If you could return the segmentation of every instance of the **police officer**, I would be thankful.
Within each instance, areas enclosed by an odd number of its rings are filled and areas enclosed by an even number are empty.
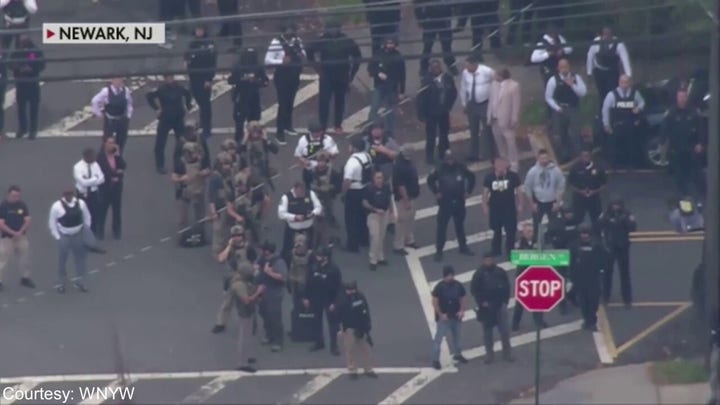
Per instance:
[[[29,29],[29,24],[30,16],[37,13],[38,9],[36,0],[6,0],[2,2],[2,10],[4,21],[4,28],[10,30]],[[11,47],[13,39],[17,38],[19,34],[7,34],[2,36],[2,47],[7,50]]]
[[[124,147],[127,140],[129,120],[132,116],[133,110],[133,99],[130,90],[125,86],[123,78],[113,78],[109,85],[100,90],[92,99],[91,103],[94,115],[103,119],[103,138],[114,137],[121,153],[124,151]]]
[[[335,357],[340,355],[337,343],[338,329],[339,329],[336,304],[342,287],[342,280],[340,269],[330,260],[330,250],[326,247],[320,247],[315,254],[315,260],[311,263],[307,277],[302,303],[306,310],[311,310],[315,315],[314,331],[315,343],[309,350],[313,352],[323,350],[325,346],[323,331],[323,313],[327,318],[330,342],[330,351]]]
[[[645,102],[640,92],[633,88],[630,76],[622,75],[619,80],[619,86],[605,95],[602,107],[602,120],[604,129],[609,138],[607,144],[611,161],[618,167],[629,165],[636,165],[641,163],[641,143],[642,139],[640,128]]]
[[[395,203],[396,215],[396,222],[393,247],[396,254],[403,256],[407,255],[406,247],[416,248],[414,230],[416,210],[415,201],[420,196],[420,187],[417,168],[412,158],[413,152],[412,147],[407,144],[402,146],[400,152],[395,161],[393,169],[392,184]]]
[[[275,175],[276,171],[269,165],[270,154],[277,154],[279,150],[278,146],[272,139],[268,137],[260,124],[255,121],[248,123],[247,131],[239,148],[239,150],[244,160],[244,165],[249,166],[252,174],[254,175],[252,181],[256,183],[265,183],[274,191],[274,186],[272,179]]]
[[[511,355],[511,347],[509,337],[508,313],[507,308],[510,297],[510,283],[505,270],[495,264],[493,252],[484,254],[481,266],[474,272],[471,282],[471,293],[475,300],[477,307],[477,318],[483,327],[484,343],[486,351],[485,364],[491,364],[494,360],[494,348],[493,329],[497,327],[501,337],[503,357],[504,360],[510,362],[514,361]]]
[[[232,168],[233,176],[239,171],[240,159],[238,153],[238,146],[234,139],[228,138],[221,143],[220,148],[220,152],[224,154],[227,158],[231,160],[232,164]]]
[[[291,260],[289,265],[288,282],[287,284],[288,290],[293,296],[293,308],[298,308],[302,298],[302,293],[305,289],[310,263],[312,258],[311,241],[307,236],[301,233],[296,233],[293,243],[291,254]]]
[[[452,217],[458,241],[460,253],[469,256],[475,255],[467,246],[464,224],[466,213],[466,200],[473,192],[476,180],[475,175],[463,164],[457,162],[451,150],[445,151],[444,162],[440,166],[432,171],[428,177],[427,183],[430,190],[435,196],[439,206],[437,220],[436,251],[434,258],[436,262],[442,261],[444,247],[447,235],[447,226]]]
[[[206,27],[202,26],[196,26],[194,32],[194,38],[190,43],[185,55],[185,66],[188,70],[191,91],[199,110],[200,125],[203,137],[207,138],[211,135],[212,123],[212,115],[211,92],[213,80],[216,74],[217,62],[217,53],[214,42],[207,37]]]
[[[517,173],[508,170],[508,163],[505,158],[499,157],[493,160],[494,171],[487,174],[483,182],[483,208],[485,215],[489,216],[490,227],[493,231],[492,252],[496,256],[500,256],[502,252],[501,246],[503,229],[506,235],[506,255],[510,257],[510,251],[515,247],[515,237],[517,230],[517,217],[522,208],[521,194],[517,190],[522,184]]]
[[[350,148],[351,155],[348,159],[344,167],[343,176],[343,190],[345,194],[345,226],[347,234],[346,246],[346,250],[350,252],[357,252],[360,245],[367,245],[369,242],[369,236],[366,221],[367,220],[366,213],[362,206],[363,192],[366,185],[370,183],[372,174],[372,159],[369,154],[365,151],[365,141],[359,138],[352,138]]]
[[[593,43],[588,50],[586,67],[588,76],[594,76],[598,94],[603,97],[613,90],[620,79],[621,69],[623,74],[632,77],[632,71],[627,49],[624,43],[615,36],[610,27],[603,27],[600,35],[593,39]]]
[[[227,272],[224,276],[224,289],[227,290],[232,278],[238,274],[241,270],[241,266],[249,264],[250,265],[254,264],[257,259],[257,252],[246,237],[246,231],[244,227],[240,225],[234,225],[230,228],[228,241],[223,245],[220,251],[216,256],[217,262],[226,264],[227,268]],[[218,322],[217,325],[225,325],[225,323]]]
[[[320,152],[317,157],[317,165],[311,170],[312,178],[311,176],[310,188],[317,196],[322,206],[322,215],[316,218],[314,240],[310,242],[312,246],[317,247],[326,244],[334,244],[335,236],[330,234],[332,228],[338,228],[338,223],[333,210],[335,200],[342,190],[342,175],[336,170],[332,166],[330,157],[324,152]]]
[[[286,262],[290,263],[290,254],[294,240],[295,234],[302,233],[306,235],[309,240],[313,240],[313,227],[315,218],[322,214],[322,206],[315,193],[311,190],[307,190],[305,186],[302,182],[297,182],[290,191],[286,193],[281,197],[278,209],[278,218],[282,221],[286,222],[283,239],[282,256]]]
[[[211,176],[208,183],[208,213],[213,225],[213,253],[216,254],[222,249],[226,242],[233,222],[228,212],[227,205],[233,203],[234,191],[232,169],[232,162],[229,156],[224,153],[220,153],[216,159],[214,171]]]
[[[232,93],[234,107],[235,135],[235,139],[238,144],[242,143],[246,123],[252,121],[260,121],[262,111],[260,89],[268,86],[269,80],[263,66],[259,64],[257,53],[254,48],[247,48],[240,53],[239,60],[228,79],[228,83],[235,86]]]
[[[567,179],[567,184],[573,192],[572,201],[572,206],[574,210],[574,220],[578,223],[582,223],[585,218],[585,214],[589,215],[592,224],[594,227],[602,211],[602,205],[600,193],[604,190],[607,185],[607,177],[604,169],[592,160],[592,153],[590,149],[586,147],[580,154],[578,162],[571,169]]]
[[[259,308],[260,314],[263,319],[263,323],[265,334],[264,344],[269,344],[271,352],[278,352],[282,350],[284,339],[284,331],[282,309],[282,303],[286,288],[288,273],[286,261],[276,253],[276,247],[274,243],[265,241],[261,247],[262,255],[257,264],[259,270],[257,274],[257,282],[264,287],[265,291],[259,304]]]
[[[601,291],[601,274],[607,263],[606,254],[604,248],[593,240],[591,227],[587,226],[581,226],[579,232],[579,239],[570,245],[570,277],[573,293],[580,307],[584,322],[582,328],[591,331],[597,331],[597,311],[599,307]]]
[[[38,114],[40,98],[40,92],[39,75],[44,70],[46,65],[43,51],[40,50],[27,35],[23,34],[19,37],[18,44],[10,59],[13,61],[12,65],[13,75],[16,82],[16,96],[18,119],[18,129],[16,134],[16,138],[22,138],[29,132],[29,139],[35,139],[38,127]]]
[[[165,75],[163,84],[153,91],[147,93],[146,98],[148,103],[152,109],[156,111],[158,119],[157,132],[154,148],[155,161],[156,169],[159,174],[165,174],[165,148],[170,130],[172,130],[176,139],[176,151],[182,142],[181,138],[184,134],[185,130],[185,114],[192,108],[192,95],[186,88],[176,81],[173,75]]]
[[[688,104],[688,90],[680,89],[677,93],[675,106],[668,110],[663,120],[660,131],[664,141],[673,175],[680,194],[698,197],[705,196],[705,183],[703,177],[703,170],[707,137],[702,126],[702,119],[697,109]]]
[[[357,366],[363,367],[365,377],[378,378],[377,374],[373,371],[370,354],[371,338],[369,334],[372,328],[370,310],[366,297],[358,290],[356,281],[343,284],[344,293],[340,297],[337,310],[346,358],[346,363],[351,379],[358,379]]]
[[[262,239],[261,230],[261,216],[266,198],[265,193],[261,187],[253,187],[249,177],[247,173],[241,171],[235,175],[233,180],[235,188],[232,200],[233,204],[228,205],[228,213],[235,221],[235,223],[243,225],[250,235],[254,243],[259,243]]]
[[[172,175],[172,181],[177,184],[176,194],[176,198],[178,202],[178,225],[179,229],[183,229],[192,224],[200,222],[204,216],[205,210],[204,199],[205,201],[205,190],[207,177],[210,175],[210,169],[202,158],[202,150],[198,143],[188,143],[183,144],[182,158],[176,162]],[[192,212],[192,222],[190,222],[190,212]]]
[[[465,27],[469,19],[472,33],[472,50],[481,56],[485,28],[489,34],[492,49],[498,49],[501,45],[499,27],[500,29],[499,10],[500,0],[478,1],[470,0],[457,5],[458,22],[455,32],[461,32]]]
[[[277,138],[285,143],[286,135],[298,136],[298,132],[293,128],[292,119],[295,99],[300,83],[300,76],[306,56],[302,40],[297,34],[295,26],[291,24],[281,28],[281,34],[271,40],[265,58],[265,65],[275,68],[273,79],[276,88],[278,108],[277,113]]]
[[[623,201],[619,199],[614,199],[606,211],[602,213],[598,222],[598,227],[608,254],[608,262],[603,275],[603,299],[605,303],[609,302],[612,289],[612,279],[616,262],[620,273],[620,282],[622,299],[626,307],[630,308],[632,304],[632,287],[629,267],[630,263],[630,233],[636,231],[637,227],[635,219],[631,212],[625,208]]]
[[[369,259],[371,271],[376,271],[378,265],[387,265],[384,255],[384,244],[389,218],[394,215],[392,200],[392,193],[390,188],[385,182],[385,178],[382,172],[377,171],[374,173],[372,183],[365,188],[363,200],[363,207],[367,212],[367,223],[370,239]]]
[[[371,39],[372,53],[374,55],[382,48],[383,42],[390,38],[397,42],[398,30],[401,19],[400,1],[372,0],[363,0],[366,11],[366,20],[369,25]]]
[[[537,250],[532,224],[525,223],[522,228],[520,240],[518,241],[516,249],[520,250]],[[513,311],[512,322],[512,331],[518,331],[520,327],[520,324],[524,310],[523,306],[516,303]],[[545,328],[548,326],[544,321],[542,312],[532,312],[532,315],[536,328]],[[528,268],[525,266],[518,266],[516,270],[516,279]]]
[[[315,54],[319,54],[319,67],[315,68],[320,73],[319,106],[319,121],[323,129],[328,128],[330,100],[334,99],[334,111],[335,117],[334,121],[335,133],[339,134],[343,133],[342,123],[344,118],[346,94],[359,69],[360,60],[362,56],[361,51],[355,40],[342,33],[340,23],[332,21],[325,24],[325,31],[315,43],[307,49],[307,58],[309,62],[316,64]]]
[[[368,118],[372,121],[378,121],[381,117],[388,132],[392,134],[394,126],[394,120],[395,110],[398,104],[404,97],[406,82],[406,64],[401,53],[397,49],[396,39],[389,37],[384,40],[382,47],[373,54],[373,58],[368,65],[368,72],[374,81],[374,87],[371,102],[371,106]],[[383,116],[379,117],[379,108],[384,108]]]
[[[581,76],[573,73],[567,59],[561,59],[558,63],[556,74],[548,79],[545,92],[545,99],[547,104],[552,110],[553,140],[559,152],[559,161],[564,162],[569,161],[581,148],[583,141],[579,131],[580,119],[580,100],[587,95],[587,88]]]
[[[578,229],[578,222],[575,217],[573,210],[569,207],[562,207],[558,215],[551,217],[548,225],[548,229],[545,235],[545,242],[555,249],[567,249],[579,238]],[[568,299],[563,299],[560,304],[560,311],[564,316],[568,311]],[[567,278],[570,274],[568,268],[564,266],[556,267],[562,276]],[[543,245],[539,248],[545,248]]]
[[[531,63],[539,65],[543,85],[547,84],[548,80],[556,74],[558,62],[572,54],[573,48],[567,45],[565,38],[560,34],[558,26],[551,26],[546,34],[544,34],[540,42],[536,43],[536,48],[530,56]]]
[[[455,65],[455,58],[452,52],[453,30],[452,25],[453,9],[449,2],[432,0],[414,0],[416,20],[423,32],[422,36],[423,46],[422,56],[420,62],[420,77],[424,76],[427,72],[429,65],[429,61],[433,46],[436,40],[439,41],[442,49],[444,61],[450,73],[455,76],[459,73]]]
[[[317,164],[317,159],[320,152],[325,152],[332,160],[340,153],[336,143],[331,136],[327,135],[321,124],[315,122],[311,122],[308,127],[309,132],[300,138],[294,152],[294,156],[298,159],[303,168],[303,180],[307,188],[309,188],[312,175],[312,170]]]
[[[393,163],[399,152],[400,148],[394,138],[386,133],[382,122],[378,121],[371,125],[366,139],[367,151],[371,157],[373,162],[374,170],[382,172],[388,182],[392,176],[392,169]]]

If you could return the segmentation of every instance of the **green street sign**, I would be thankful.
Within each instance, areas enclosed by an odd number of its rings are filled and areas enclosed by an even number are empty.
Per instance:
[[[570,254],[569,250],[545,250],[541,251],[531,250],[511,250],[511,262],[517,266],[569,266],[570,262]]]

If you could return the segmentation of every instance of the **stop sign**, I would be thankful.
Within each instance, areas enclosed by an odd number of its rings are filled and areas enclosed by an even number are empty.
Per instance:
[[[538,312],[548,312],[561,302],[565,294],[565,280],[553,267],[547,266],[531,266],[516,278],[515,287],[515,295],[516,301],[529,311]]]

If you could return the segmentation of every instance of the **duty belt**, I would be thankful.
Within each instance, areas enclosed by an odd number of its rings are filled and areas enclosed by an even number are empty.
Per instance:
[[[23,24],[27,22],[28,16],[18,17],[11,17],[7,15],[4,15],[5,22],[9,25],[19,25]]]
[[[117,120],[122,119],[126,117],[125,115],[114,116],[107,113],[104,113],[105,117],[112,120]]]

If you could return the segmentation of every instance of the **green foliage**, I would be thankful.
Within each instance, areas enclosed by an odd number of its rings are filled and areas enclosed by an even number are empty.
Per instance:
[[[362,0],[318,0],[318,7],[339,7],[358,6],[362,6],[363,4]],[[337,15],[336,18],[342,22],[345,23],[359,24],[364,22],[365,15],[361,12],[356,13]]]
[[[688,384],[702,383],[708,381],[708,374],[703,366],[699,362],[681,359],[653,363],[650,368],[651,377],[654,383],[660,385]]]

